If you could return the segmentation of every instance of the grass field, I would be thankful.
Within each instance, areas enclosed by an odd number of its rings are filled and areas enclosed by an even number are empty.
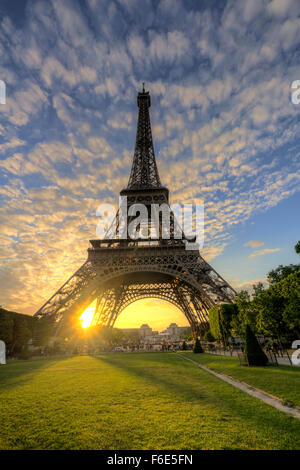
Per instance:
[[[173,353],[125,353],[94,356],[84,356],[11,362],[0,368],[0,449],[222,449],[300,449],[300,422],[234,388]]]
[[[185,352],[183,354],[218,372],[223,373],[248,384],[261,389],[281,399],[283,403],[293,404],[300,407],[300,367],[283,366],[251,367],[244,367],[240,366],[238,358],[233,358],[211,354],[194,354],[191,352]]]

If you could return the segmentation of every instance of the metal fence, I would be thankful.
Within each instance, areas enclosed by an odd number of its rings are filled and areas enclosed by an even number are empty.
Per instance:
[[[246,359],[243,359],[245,356],[242,345],[236,345],[232,344],[225,347],[220,344],[201,342],[203,350],[207,353],[225,356],[232,357],[237,357],[240,359],[240,363],[246,361]],[[275,351],[269,351],[265,349],[263,350],[268,358],[269,364],[276,365],[286,365],[295,366],[291,360],[291,356],[287,349],[282,349]]]

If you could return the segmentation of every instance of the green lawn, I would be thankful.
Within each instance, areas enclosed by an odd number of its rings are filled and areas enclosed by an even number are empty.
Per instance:
[[[222,449],[300,449],[300,424],[298,420],[286,415],[234,388],[172,353],[147,353],[125,354],[120,353],[52,359],[38,359],[27,361],[14,361],[0,367],[0,449]]]
[[[251,367],[240,366],[238,358],[234,358],[209,354],[194,354],[191,352],[184,352],[185,355],[218,372],[223,373],[248,384],[261,389],[279,398],[284,402],[300,406],[300,367],[283,366]]]

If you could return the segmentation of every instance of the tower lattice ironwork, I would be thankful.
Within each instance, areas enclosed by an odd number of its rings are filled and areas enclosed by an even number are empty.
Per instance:
[[[143,87],[143,93],[139,93],[137,99],[139,110],[137,129],[136,142],[132,168],[128,184],[128,189],[142,189],[157,188],[161,187],[154,151],[151,128],[149,110],[151,103],[150,93],[145,91]]]
[[[195,336],[204,332],[208,323],[208,310],[215,304],[233,302],[235,291],[203,258],[198,249],[186,250],[186,239],[184,234],[180,240],[174,236],[175,219],[171,209],[171,236],[168,240],[163,236],[161,224],[154,240],[150,235],[151,227],[140,224],[140,229],[143,233],[143,239],[122,238],[118,212],[115,235],[112,239],[110,229],[103,239],[90,240],[87,260],[65,283],[34,315],[50,317],[60,324],[72,318],[80,317],[85,308],[96,300],[95,310],[92,325],[114,326],[116,320],[124,308],[137,300],[148,297],[163,299],[176,305],[185,314]],[[152,204],[169,204],[169,190],[161,184],[154,151],[151,128],[149,110],[151,103],[150,94],[144,90],[138,94],[137,101],[139,110],[135,150],[128,186],[120,192],[120,196],[126,196],[128,205],[144,204],[150,214]],[[132,218],[128,217],[128,224]]]

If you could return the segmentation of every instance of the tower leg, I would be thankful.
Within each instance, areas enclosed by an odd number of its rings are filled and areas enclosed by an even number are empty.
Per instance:
[[[179,303],[181,304],[184,311],[188,319],[191,326],[193,338],[197,337],[200,333],[199,328],[199,323],[198,321],[189,297],[187,294],[186,290],[182,287],[177,285],[176,289],[176,293]]]

